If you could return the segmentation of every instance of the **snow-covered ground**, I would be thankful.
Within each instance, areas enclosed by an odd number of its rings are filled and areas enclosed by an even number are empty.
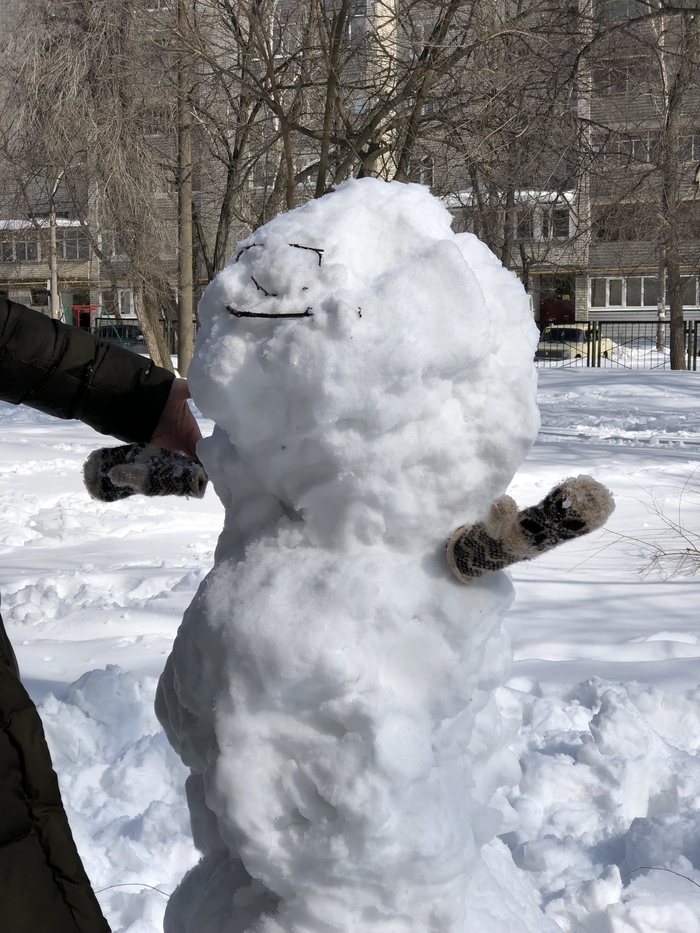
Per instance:
[[[532,504],[563,477],[587,472],[614,490],[617,508],[606,529],[513,569],[517,598],[507,617],[515,657],[510,680],[497,697],[512,722],[513,744],[522,762],[523,780],[499,802],[506,816],[504,839],[527,882],[539,890],[544,910],[566,931],[594,933],[687,933],[700,930],[700,635],[697,623],[700,582],[682,552],[700,543],[693,530],[700,528],[700,377],[694,373],[560,368],[540,371],[542,432],[509,490],[521,505]],[[211,564],[224,512],[211,488],[202,501],[128,499],[110,505],[91,501],[82,488],[81,465],[90,451],[106,441],[81,424],[58,422],[30,410],[0,405],[0,585],[4,616],[29,690],[40,706],[74,831],[90,875],[114,930],[147,933],[160,931],[166,897],[197,857],[189,837],[183,768],[160,731],[152,711],[155,685],[183,612]]]

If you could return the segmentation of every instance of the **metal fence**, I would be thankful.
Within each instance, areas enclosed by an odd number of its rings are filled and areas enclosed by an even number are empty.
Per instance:
[[[619,319],[621,320],[588,321],[567,325],[585,331],[585,340],[575,346],[571,344],[568,359],[536,358],[536,367],[588,366],[618,369],[670,369],[670,324],[665,322]],[[684,339],[687,370],[696,370],[700,345],[699,337],[700,321],[690,320],[684,322]],[[561,325],[551,325],[557,329]]]

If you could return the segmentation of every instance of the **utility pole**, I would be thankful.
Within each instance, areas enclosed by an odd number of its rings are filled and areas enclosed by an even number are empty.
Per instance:
[[[656,349],[661,352],[664,352],[666,347],[666,323],[667,319],[666,292],[666,266],[665,257],[663,251],[658,264],[658,289],[657,314]]]
[[[50,280],[50,312],[53,319],[60,320],[62,316],[58,279],[58,262],[57,241],[55,197],[64,173],[61,171],[56,178],[52,187],[49,205],[49,233],[50,237],[49,252]]]
[[[188,0],[178,0],[177,16],[178,34],[181,45],[178,55],[178,253],[178,368],[180,376],[185,377],[193,354],[194,338],[193,262],[192,181],[192,123],[190,103],[191,83],[190,57],[186,47],[185,38],[189,30]]]

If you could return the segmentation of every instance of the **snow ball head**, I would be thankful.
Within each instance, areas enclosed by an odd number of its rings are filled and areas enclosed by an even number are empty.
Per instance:
[[[256,482],[333,546],[362,541],[405,547],[419,535],[441,541],[456,520],[479,519],[507,485],[538,431],[532,358],[538,335],[522,285],[474,235],[452,233],[450,212],[424,187],[364,179],[348,181],[331,194],[274,219],[241,243],[229,264],[209,285],[199,305],[201,327],[189,378],[197,405],[224,432],[242,460],[256,463]],[[202,456],[216,486],[217,464],[208,462],[206,441]],[[217,490],[228,505],[232,494],[221,481]]]

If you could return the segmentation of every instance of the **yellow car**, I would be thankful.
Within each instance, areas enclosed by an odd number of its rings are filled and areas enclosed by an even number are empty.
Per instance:
[[[547,326],[541,334],[535,356],[535,360],[555,360],[559,361],[576,359],[595,360],[601,357],[606,359],[611,358],[614,345],[611,339],[601,336],[586,324],[557,324]]]

